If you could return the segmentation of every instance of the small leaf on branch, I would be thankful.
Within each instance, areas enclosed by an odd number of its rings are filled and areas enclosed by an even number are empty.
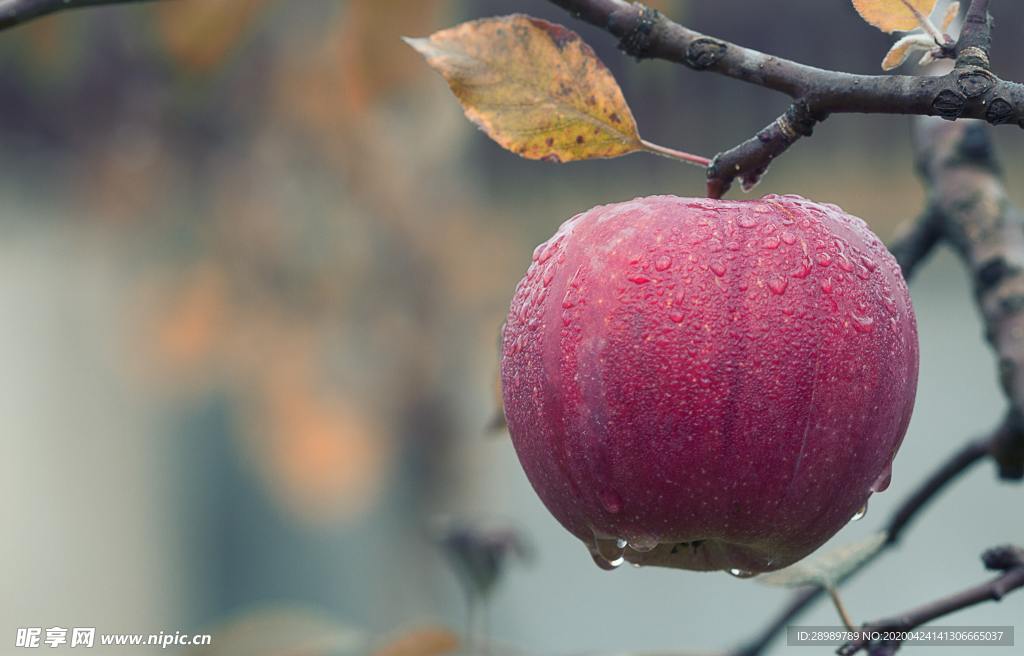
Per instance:
[[[883,531],[872,535],[860,541],[834,549],[821,556],[799,562],[784,569],[759,576],[756,580],[767,585],[790,588],[811,585],[829,588],[834,586],[863,562],[874,555],[885,543],[888,537],[887,533]]]
[[[897,68],[903,64],[913,52],[922,50],[929,51],[935,47],[933,40],[928,36],[921,34],[912,34],[903,37],[894,44],[883,60],[881,65],[882,69],[888,71]]]
[[[520,14],[470,21],[424,38],[406,38],[405,42],[417,50],[446,80],[465,110],[465,115],[501,146],[525,158],[558,162],[615,157],[644,150],[706,167],[708,159],[650,144],[640,138],[634,118],[614,77],[592,50],[575,32],[556,24]]]
[[[928,16],[933,12],[938,0],[853,0],[853,6],[865,21],[886,33],[901,31],[907,31],[920,27],[927,29]]]

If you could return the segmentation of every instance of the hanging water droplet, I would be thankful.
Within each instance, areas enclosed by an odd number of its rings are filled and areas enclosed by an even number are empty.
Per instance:
[[[617,569],[624,562],[624,558],[620,558],[614,561],[609,561],[602,554],[592,552],[591,555],[596,565],[603,570],[610,571]]]
[[[890,464],[885,468],[870,488],[872,492],[879,493],[885,491],[890,486],[892,477],[892,465]]]
[[[733,568],[728,570],[729,574],[734,577],[743,579],[750,578],[757,576],[755,572],[744,570],[737,568]]]
[[[627,545],[626,540],[619,538],[615,538],[601,537],[595,532],[593,544],[589,545],[589,549],[595,563],[601,568],[605,570],[610,570],[615,569],[622,565],[625,560],[624,553]]]
[[[646,553],[651,551],[658,546],[659,542],[657,539],[649,536],[640,536],[630,540],[628,546],[633,550],[640,553]]]
[[[852,516],[850,521],[858,521],[863,518],[866,514],[868,507],[867,501],[865,501],[864,505]]]

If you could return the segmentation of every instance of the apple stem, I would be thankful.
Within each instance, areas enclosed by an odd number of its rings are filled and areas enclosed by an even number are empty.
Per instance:
[[[826,589],[846,629],[853,632],[855,630],[855,626],[842,601],[839,595],[838,589],[833,585],[829,585]]]
[[[657,155],[699,166],[703,168],[707,168],[711,162],[709,158],[680,151],[652,143],[641,138],[641,143],[647,151]]]

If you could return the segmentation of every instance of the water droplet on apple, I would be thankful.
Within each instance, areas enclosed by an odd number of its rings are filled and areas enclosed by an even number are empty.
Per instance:
[[[781,234],[781,238],[784,243],[788,245],[792,245],[796,242],[797,238],[792,232],[788,231],[783,231]]]
[[[651,551],[658,546],[659,541],[652,537],[648,536],[640,536],[630,540],[628,546],[633,550],[640,553],[646,553]]]
[[[828,267],[832,262],[832,258],[830,254],[826,252],[818,252],[815,258],[818,265],[824,267]]]
[[[812,270],[811,262],[808,258],[804,258],[799,266],[794,269],[790,274],[793,278],[803,279],[809,276]]]
[[[892,477],[892,465],[890,464],[885,468],[870,488],[872,492],[879,493],[885,491],[890,486]]]
[[[678,310],[672,310],[669,314],[669,319],[675,323],[682,323],[684,319],[684,315],[682,311]]]
[[[670,257],[666,255],[662,255],[655,260],[655,269],[660,272],[665,271],[671,267],[672,261]]]
[[[756,218],[746,214],[742,214],[739,218],[737,222],[740,227],[745,228],[752,228],[757,226],[758,222]]]
[[[738,568],[734,568],[727,571],[734,577],[743,579],[750,578],[757,576],[755,572],[744,570]]]
[[[717,261],[712,263],[708,266],[716,276],[721,277],[725,275],[726,271],[726,266],[722,263]]]
[[[622,509],[623,503],[621,496],[613,490],[604,490],[598,495],[602,504],[606,511],[613,514],[619,513]]]
[[[625,560],[624,553],[627,546],[626,540],[619,538],[611,538],[599,536],[595,531],[593,543],[588,546],[594,561],[601,569],[608,570],[612,570],[617,568],[622,565]]]
[[[874,321],[871,317],[865,316],[861,316],[855,313],[851,312],[850,315],[852,325],[857,332],[864,334],[871,333],[874,328]]]
[[[592,552],[591,555],[596,565],[603,570],[610,571],[617,569],[624,562],[624,558],[621,557],[615,560],[607,560],[604,556],[599,553]]]
[[[769,280],[767,284],[771,292],[776,295],[783,295],[788,285],[788,281],[783,278],[774,278]]]

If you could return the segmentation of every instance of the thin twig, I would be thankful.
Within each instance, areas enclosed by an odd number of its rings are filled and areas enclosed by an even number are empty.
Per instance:
[[[0,0],[0,30],[7,29],[58,11],[107,5],[152,2],[157,0]]]
[[[914,629],[934,620],[984,602],[999,601],[1010,592],[1024,587],[1024,551],[1017,547],[1009,546],[989,550],[983,557],[989,569],[999,569],[1004,572],[998,577],[904,612],[865,624],[863,630],[869,634],[876,631],[897,633]],[[843,646],[836,652],[842,656],[851,656],[865,649],[873,653],[893,654],[901,644],[893,641],[874,643],[860,638]],[[1000,566],[992,566],[997,558],[1001,558]],[[1004,561],[1013,558],[1012,562]]]
[[[933,214],[929,211],[911,222],[898,237],[888,245],[890,251],[900,265],[904,278],[909,282],[919,266],[932,251],[937,244],[941,236]]]

